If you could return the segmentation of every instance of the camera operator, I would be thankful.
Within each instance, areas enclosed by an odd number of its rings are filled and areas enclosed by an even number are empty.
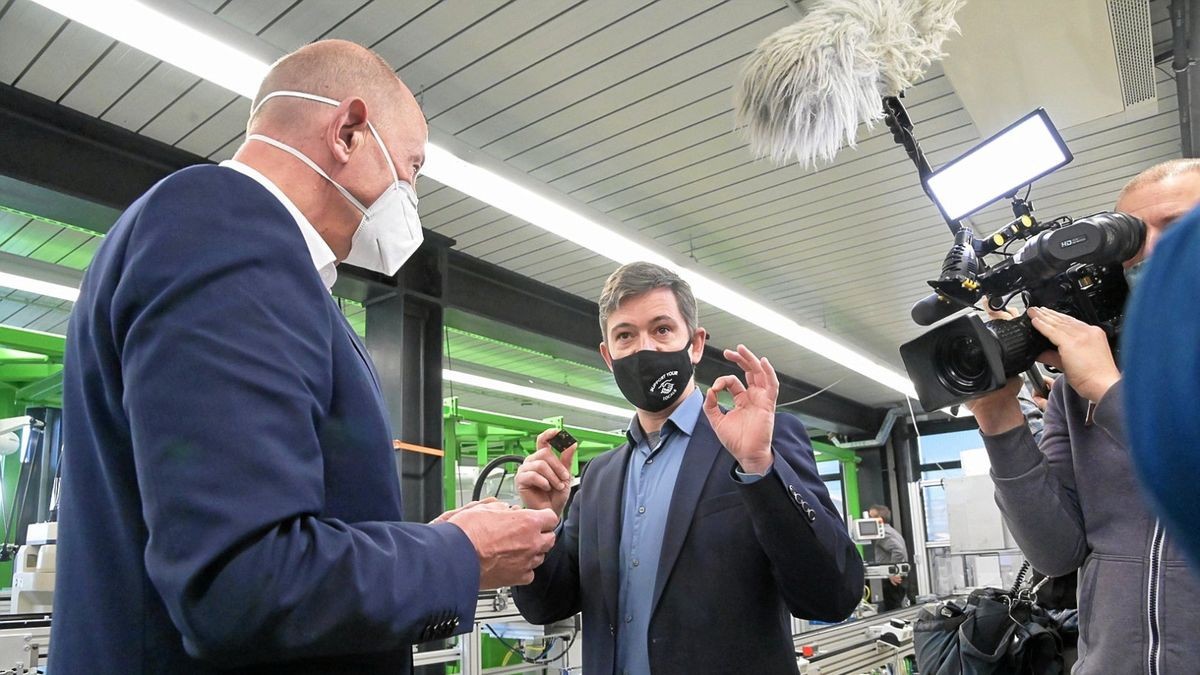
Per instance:
[[[1035,307],[1028,310],[1034,326],[1057,347],[1040,358],[1065,373],[1054,385],[1045,416],[1045,433],[1039,443],[1034,440],[1017,399],[1023,380],[1014,378],[1002,389],[968,403],[978,422],[991,461],[996,500],[1019,546],[1035,569],[1050,576],[1062,576],[1079,568],[1079,654],[1073,673],[1172,673],[1193,670],[1200,648],[1192,638],[1200,629],[1200,608],[1194,603],[1200,586],[1190,575],[1180,551],[1166,536],[1139,491],[1133,472],[1124,427],[1121,376],[1103,330],[1053,310]],[[1137,264],[1150,255],[1158,237],[1170,224],[1200,202],[1200,160],[1174,160],[1151,167],[1124,187],[1115,209],[1141,218],[1148,226],[1143,252],[1126,263],[1128,279],[1136,276]]]

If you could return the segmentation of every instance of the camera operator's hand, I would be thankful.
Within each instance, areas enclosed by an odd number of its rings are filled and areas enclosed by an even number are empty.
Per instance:
[[[1028,312],[1034,327],[1057,347],[1057,352],[1050,351],[1040,355],[1039,360],[1063,371],[1067,381],[1079,395],[1096,404],[1121,377],[1103,329],[1085,323],[1068,315],[1047,308],[1033,307]]]
[[[982,309],[991,320],[1012,320],[1017,318],[1016,314],[1007,308],[1003,309],[992,309],[989,303],[989,299],[986,295],[981,298],[982,305]]]
[[[1009,379],[1006,385],[1001,389],[964,403],[975,417],[981,433],[988,436],[997,435],[1025,425],[1026,420],[1019,403],[1018,398],[1024,383],[1020,376]]]

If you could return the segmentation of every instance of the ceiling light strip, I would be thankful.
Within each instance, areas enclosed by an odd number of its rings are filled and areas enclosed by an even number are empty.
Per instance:
[[[917,396],[908,378],[823,332],[808,328],[727,287],[578,212],[481,166],[465,161],[433,142],[426,147],[424,175],[620,264],[641,260],[675,268],[690,282],[699,299],[908,396]],[[39,4],[157,58],[251,99],[269,68],[268,63],[156,8],[153,4],[134,0],[33,0]]]
[[[632,410],[610,405],[573,396],[544,390],[463,372],[446,369],[443,372],[443,380],[467,386],[500,392],[566,406],[594,413],[612,416],[622,419],[629,419],[632,415]]]
[[[72,302],[76,301],[79,293],[78,289],[63,285],[0,271],[0,286],[16,290]]]

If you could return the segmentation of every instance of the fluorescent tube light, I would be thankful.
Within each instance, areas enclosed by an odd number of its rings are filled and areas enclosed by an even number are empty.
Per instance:
[[[444,380],[468,386],[497,391],[601,414],[612,416],[627,420],[633,416],[632,408],[626,409],[569,395],[544,390],[462,372],[446,369],[442,371]]]
[[[133,0],[34,0],[39,4],[81,24],[85,25],[152,56],[236,93],[252,98],[271,65],[159,9],[152,3]]]
[[[77,288],[40,280],[0,271],[0,286],[44,296],[52,297],[72,302],[77,300],[79,292]]]
[[[917,396],[911,382],[904,375],[847,346],[826,333],[806,327],[720,283],[665,256],[595,220],[491,170],[462,159],[435,143],[428,143],[422,173],[439,182],[618,263],[643,260],[674,268],[690,283],[699,299],[903,394]],[[149,54],[251,99],[270,65],[212,35],[188,25],[155,8],[167,4],[133,0],[33,0],[42,5]],[[215,27],[223,22],[213,16],[196,17],[207,22],[212,19]]]

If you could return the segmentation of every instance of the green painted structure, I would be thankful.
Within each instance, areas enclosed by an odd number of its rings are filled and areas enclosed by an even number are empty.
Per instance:
[[[62,360],[65,349],[65,340],[62,336],[0,325],[0,418],[21,416],[30,406],[50,406],[61,407],[62,385]],[[19,452],[1,457],[3,480],[0,484],[0,511],[5,522],[12,517],[13,499],[16,493],[21,466]],[[0,562],[0,587],[11,588],[12,561]]]

